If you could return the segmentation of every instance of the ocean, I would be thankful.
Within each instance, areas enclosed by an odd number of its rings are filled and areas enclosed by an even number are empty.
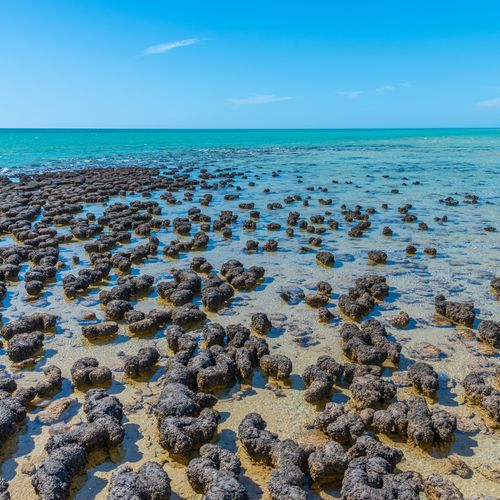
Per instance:
[[[222,171],[243,173],[215,191],[174,192],[178,204],[166,204],[162,190],[152,190],[144,199],[140,194],[115,195],[105,203],[82,203],[80,218],[91,212],[99,219],[111,204],[148,200],[158,202],[164,219],[185,218],[188,208],[197,207],[213,221],[226,209],[239,216],[230,240],[211,228],[207,233],[211,241],[203,252],[182,252],[174,259],[161,253],[172,240],[188,241],[200,228],[194,221],[191,235],[179,235],[170,226],[151,229],[159,241],[158,255],[134,264],[130,273],[155,276],[155,283],[172,280],[171,268],[188,269],[194,255],[206,257],[217,273],[228,259],[239,259],[245,267],[264,266],[266,278],[251,290],[238,290],[231,302],[216,312],[207,312],[208,322],[249,326],[253,313],[266,312],[274,325],[266,339],[273,354],[287,355],[293,363],[291,379],[277,382],[256,367],[251,383],[237,380],[215,392],[222,417],[216,442],[239,456],[243,466],[241,481],[252,499],[268,499],[267,486],[271,469],[252,462],[237,442],[238,425],[248,412],[258,411],[268,423],[268,430],[301,443],[321,446],[327,438],[312,425],[326,404],[312,405],[303,400],[305,385],[301,375],[321,355],[328,354],[343,363],[348,361],[341,350],[340,327],[350,320],[339,311],[338,300],[358,278],[375,274],[385,276],[391,292],[368,315],[386,326],[391,339],[403,345],[401,365],[384,364],[384,377],[396,384],[398,402],[418,393],[404,381],[405,370],[416,361],[429,362],[439,375],[440,387],[435,398],[426,398],[430,407],[440,407],[462,419],[451,444],[439,443],[428,451],[380,432],[375,435],[384,445],[399,448],[406,456],[398,466],[400,471],[415,470],[425,475],[436,471],[453,480],[466,497],[475,493],[497,494],[498,485],[479,472],[499,467],[498,427],[480,406],[464,405],[461,381],[469,371],[481,371],[494,386],[493,369],[499,362],[499,351],[477,337],[477,325],[484,320],[500,321],[499,303],[489,284],[492,277],[500,276],[500,129],[292,130],[0,130],[0,173],[17,182],[17,175],[101,167],[141,166],[158,168],[164,174],[174,167],[198,180],[200,170],[188,171],[191,166],[218,176]],[[13,368],[3,348],[0,354],[0,366],[15,377],[20,387],[41,380],[44,363],[61,367],[65,381],[57,396],[78,399],[59,423],[43,425],[36,415],[51,399],[41,400],[17,433],[3,447],[0,457],[1,475],[9,481],[12,499],[34,496],[29,475],[23,472],[46,457],[43,447],[50,437],[86,420],[82,408],[84,391],[71,386],[70,368],[75,360],[90,355],[112,369],[114,379],[108,390],[125,404],[126,441],[114,451],[96,454],[86,472],[75,479],[71,496],[76,500],[105,499],[111,474],[120,463],[136,467],[148,459],[161,462],[173,481],[174,499],[199,500],[186,480],[185,466],[159,447],[157,424],[151,410],[163,384],[165,357],[174,355],[167,348],[164,329],[143,334],[132,334],[122,319],[118,336],[93,343],[82,337],[83,313],[94,312],[100,322],[105,319],[98,292],[116,285],[120,274],[115,268],[104,282],[91,286],[83,295],[68,299],[62,291],[62,278],[91,266],[84,244],[91,240],[75,240],[60,245],[59,259],[66,264],[37,297],[27,298],[22,277],[31,265],[24,261],[18,280],[9,281],[2,311],[4,324],[23,315],[46,311],[61,316],[55,331],[46,334],[42,361],[34,368]],[[134,380],[123,375],[123,355],[135,355],[140,347],[155,345],[164,357],[155,372]],[[439,294],[459,303],[474,302],[477,319],[471,328],[453,324],[434,314],[434,297]],[[318,322],[318,311],[297,298],[299,293],[315,294],[319,281],[328,281],[333,290],[328,306],[336,317],[328,324]],[[326,223],[310,223],[316,228],[326,228],[324,234],[313,234],[294,226],[294,237],[285,234],[289,212],[298,212],[302,221],[321,214],[340,222],[338,230],[331,230]],[[358,238],[347,234],[358,221],[346,221],[342,212],[358,205],[364,214],[369,209],[371,226]],[[310,499],[340,498],[341,482],[317,486],[310,482],[304,487]],[[169,309],[171,305],[154,291],[131,301],[136,310]],[[447,456],[459,455],[474,472],[466,479],[451,473]],[[249,219],[249,210],[238,205],[251,202],[260,213],[255,230],[242,229],[242,222]],[[411,324],[402,330],[390,325],[389,319],[403,310],[409,314]],[[314,254],[322,249],[335,255],[334,267],[318,266]],[[344,384],[334,388],[330,401],[348,403],[350,389]],[[147,239],[131,231],[131,242],[116,246],[122,252],[146,243]],[[382,266],[367,259],[368,250],[381,250],[389,256]],[[0,248],[21,243],[8,233],[1,234]],[[278,243],[278,252],[262,252],[262,245],[271,238]],[[410,205],[406,210],[418,217],[415,222],[403,222],[400,208]],[[260,241],[258,254],[244,251],[248,239]],[[214,195],[210,206],[200,206],[199,199],[208,192]],[[201,325],[188,329],[202,346]],[[295,299],[286,304],[279,295],[288,290]],[[72,227],[57,225],[57,235],[69,234]],[[320,248],[310,243],[311,235],[322,239]],[[428,246],[437,249],[435,258],[423,252]],[[412,243],[418,252],[411,256],[404,250]],[[278,231],[267,229],[271,222],[282,224]],[[294,194],[302,197],[288,204],[283,201]],[[394,231],[390,237],[381,233],[387,225]],[[283,208],[269,208],[269,203],[281,203]],[[192,301],[202,308],[199,294]],[[224,198],[238,193],[239,199]],[[419,229],[421,221],[429,228]],[[484,231],[490,225],[498,230]]]

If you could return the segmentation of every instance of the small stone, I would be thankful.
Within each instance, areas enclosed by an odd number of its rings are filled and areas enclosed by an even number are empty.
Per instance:
[[[88,312],[83,314],[81,319],[87,321],[91,321],[95,319],[96,318],[96,314],[93,312]]]
[[[394,316],[389,322],[394,326],[401,328],[403,328],[409,325],[410,321],[410,317],[409,316],[406,312],[402,311],[398,314],[399,315]]]
[[[455,455],[451,455],[447,458],[450,463],[452,471],[456,474],[465,479],[471,473],[470,469],[464,461]]]
[[[37,415],[39,421],[44,424],[51,424],[56,422],[61,419],[62,414],[69,408],[72,403],[77,401],[76,399],[67,397],[56,400],[51,403],[42,411]]]
[[[457,416],[457,430],[465,434],[474,434],[478,432],[479,431],[479,427],[469,418],[464,417],[460,416]]]
[[[33,475],[36,471],[36,467],[34,463],[30,462],[25,462],[21,465],[20,470],[20,472],[23,474],[29,475],[29,476]]]
[[[477,468],[478,472],[486,478],[491,481],[500,484],[500,472],[498,471],[494,471],[487,469],[481,468]]]

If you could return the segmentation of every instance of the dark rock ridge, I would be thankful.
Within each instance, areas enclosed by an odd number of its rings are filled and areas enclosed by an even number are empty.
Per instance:
[[[345,356],[362,364],[374,365],[383,363],[387,359],[396,365],[400,363],[400,355],[402,347],[398,342],[393,342],[388,339],[388,334],[385,328],[377,320],[369,319],[361,323],[361,329],[352,323],[345,323],[341,330],[341,336],[343,341],[342,350]]]
[[[490,416],[498,422],[500,422],[500,390],[497,389],[485,383],[485,379],[477,373],[471,373],[461,382],[465,390],[465,394],[467,399],[477,404],[481,405],[486,409]]]
[[[186,472],[189,483],[194,490],[204,492],[204,500],[248,500],[248,495],[245,489],[238,479],[241,469],[241,464],[239,459],[232,453],[219,446],[209,444],[205,444],[200,449],[200,454],[201,458],[196,458],[189,463]]]
[[[339,383],[344,372],[344,367],[329,356],[325,355],[318,358],[315,365],[308,366],[303,373],[302,376],[307,388],[304,394],[304,399],[310,403],[316,403],[328,397],[334,384]]]
[[[167,474],[163,469],[161,465],[155,462],[144,462],[136,473],[130,466],[120,466],[112,475],[107,500],[122,500],[126,499],[133,500],[169,500],[171,496],[170,480]]]
[[[99,366],[99,362],[94,358],[86,357],[78,360],[74,363],[71,369],[71,374],[74,386],[81,386],[86,384],[97,385],[101,385],[111,380],[112,378],[111,370],[107,367]]]
[[[105,448],[110,448],[121,444],[125,436],[125,431],[122,425],[122,405],[116,397],[110,396],[104,389],[90,389],[85,396],[84,411],[87,415],[87,422],[66,433],[51,436],[45,446],[48,455],[38,467],[32,479],[32,484],[41,500],[65,500],[69,498],[71,483],[74,477],[84,470],[88,454],[93,451]]]
[[[437,313],[449,319],[454,322],[465,325],[473,325],[476,316],[474,308],[474,304],[470,302],[462,304],[454,302],[446,301],[443,296],[437,296],[435,299],[435,309]]]
[[[454,433],[457,427],[457,420],[455,416],[438,407],[429,409],[426,400],[422,397],[414,396],[409,398],[406,402],[399,402],[389,405],[387,409],[375,411],[371,421],[371,425],[380,432],[398,434],[400,437],[409,439],[419,446],[429,446],[438,441],[442,441],[448,443],[452,441]]]
[[[374,275],[364,278],[360,278],[355,281],[355,287],[349,289],[349,295],[340,295],[338,304],[343,313],[352,319],[357,320],[366,315],[375,307],[375,299],[380,300],[390,292],[384,276],[378,276]]]

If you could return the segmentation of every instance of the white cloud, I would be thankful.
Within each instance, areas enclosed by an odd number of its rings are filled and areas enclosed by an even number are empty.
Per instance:
[[[375,91],[380,92],[390,91],[394,91],[396,89],[392,86],[390,85],[386,85],[388,86],[385,86],[375,89]]]
[[[360,93],[361,95],[362,91],[348,91],[346,92],[336,92],[340,95],[343,95],[352,98],[356,98]]]
[[[169,43],[153,46],[145,49],[143,55],[156,54],[164,53],[169,51],[175,48],[179,47],[192,45],[198,43],[200,40],[196,38],[192,39],[188,39],[176,42]]]
[[[400,83],[399,85],[401,86],[410,88],[411,86],[409,82],[404,82],[406,83]]]
[[[238,99],[240,98],[229,98],[228,100],[233,103],[238,105],[243,104],[264,104],[274,102],[288,100],[292,97],[277,97],[273,95],[266,95],[254,94],[254,96]]]
[[[500,108],[500,98],[496,98],[494,99],[493,99],[477,103],[475,108],[483,109]]]

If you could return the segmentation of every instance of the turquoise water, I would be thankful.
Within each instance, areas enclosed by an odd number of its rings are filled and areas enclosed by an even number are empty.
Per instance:
[[[82,167],[96,164],[105,165],[111,162],[125,163],[131,161],[147,162],[151,160],[173,161],[215,160],[214,156],[226,158],[230,155],[244,156],[250,154],[277,156],[284,151],[302,152],[309,150],[346,151],[356,151],[360,148],[383,151],[419,151],[425,153],[481,151],[484,155],[498,154],[500,150],[500,129],[386,129],[356,130],[85,130],[17,129],[1,129],[0,134],[0,168],[12,169]]]
[[[425,475],[436,471],[452,480],[466,496],[479,492],[497,496],[498,485],[483,476],[481,469],[498,470],[500,431],[481,408],[462,404],[463,391],[459,381],[472,370],[481,370],[494,386],[493,369],[500,360],[500,351],[480,342],[475,334],[479,320],[500,320],[499,304],[489,286],[490,278],[500,275],[499,232],[485,232],[485,225],[500,227],[497,208],[500,201],[500,130],[270,130],[246,131],[0,130],[0,170],[11,175],[53,169],[135,165],[166,167],[194,164],[216,175],[219,169],[237,169],[249,178],[236,177],[230,186],[213,192],[213,202],[202,210],[215,221],[221,210],[232,210],[239,218],[230,241],[210,230],[210,244],[202,254],[217,270],[231,257],[266,269],[266,281],[254,290],[238,292],[230,305],[216,313],[208,313],[209,321],[249,326],[252,313],[265,311],[274,322],[268,341],[274,353],[287,355],[294,363],[290,383],[272,381],[257,368],[251,386],[237,383],[217,393],[217,409],[224,415],[216,442],[239,455],[245,472],[240,476],[252,499],[266,500],[270,470],[252,462],[236,443],[237,426],[249,411],[258,411],[267,419],[271,431],[303,443],[321,444],[326,438],[311,427],[319,409],[303,400],[303,370],[325,352],[343,363],[339,330],[344,321],[337,308],[338,296],[347,291],[357,277],[375,273],[386,275],[391,294],[369,315],[385,324],[391,337],[403,344],[403,360],[398,371],[388,365],[384,377],[400,375],[415,360],[429,361],[442,378],[437,400],[428,403],[440,406],[468,422],[472,417],[478,428],[472,433],[457,431],[453,444],[425,451],[377,434],[383,444],[397,447],[406,453],[400,470],[416,470]],[[44,425],[38,421],[39,408],[29,413],[27,421],[0,452],[0,473],[9,481],[12,498],[35,498],[28,469],[45,458],[44,446],[50,435],[86,421],[81,406],[84,394],[70,385],[70,367],[76,359],[91,355],[113,370],[112,392],[126,405],[126,441],[109,456],[99,456],[74,482],[72,500],[105,500],[111,474],[120,463],[137,466],[147,460],[160,461],[171,476],[175,500],[200,500],[186,482],[185,465],[177,463],[158,444],[156,421],[150,413],[160,389],[165,357],[156,372],[135,381],[124,378],[122,354],[135,354],[142,345],[155,345],[164,356],[169,355],[163,330],[145,335],[132,335],[122,322],[117,340],[92,344],[81,336],[82,314],[91,311],[104,321],[96,285],[85,295],[69,300],[62,293],[62,278],[91,265],[82,240],[60,245],[61,258],[67,265],[36,300],[27,300],[22,277],[30,267],[24,264],[18,281],[10,282],[2,310],[4,323],[25,314],[43,311],[60,315],[57,333],[45,339],[44,358],[35,369],[14,368],[2,350],[0,366],[16,377],[21,387],[41,380],[43,363],[59,365],[66,380],[57,398],[70,396],[79,400],[58,424]],[[303,220],[327,211],[340,223],[339,230],[322,233],[322,249],[335,253],[335,267],[325,268],[316,264],[314,253],[302,253],[300,247],[307,246],[310,234],[297,228],[293,239],[285,235],[288,212],[299,211]],[[170,267],[187,269],[195,253],[182,253],[176,260],[162,256],[161,249],[173,239],[189,239],[163,227],[152,232],[160,241],[160,254],[134,266],[133,272],[170,280]],[[328,325],[317,322],[317,311],[302,302],[284,304],[279,295],[283,291],[314,293],[317,281],[328,281],[334,290],[330,307],[337,317]],[[456,302],[474,301],[477,319],[473,329],[457,327],[434,317],[434,296],[439,293]],[[359,239],[347,235],[353,224],[343,221],[343,205],[352,208],[357,204],[378,210],[369,216],[373,226]],[[150,193],[168,219],[183,217],[204,193],[197,190],[191,203],[181,193],[174,193],[181,205],[167,205],[160,190]],[[307,487],[308,500],[340,498],[340,484]],[[262,245],[271,237],[279,242],[279,252],[248,254],[243,249],[247,239],[257,239]],[[451,452],[461,457],[474,472],[466,479],[451,473],[445,464]],[[261,215],[255,231],[242,230],[241,221],[248,219],[248,210],[238,208],[239,203],[254,202]],[[154,292],[132,304],[139,311],[171,307]],[[266,209],[268,202],[280,202],[296,193],[309,198],[309,207],[295,201],[281,210]],[[376,267],[366,259],[369,249],[382,249],[390,256],[386,265]],[[413,321],[402,331],[390,325],[388,319],[405,310]],[[403,223],[397,209],[409,202],[419,221]],[[81,217],[90,211],[99,217],[106,207],[100,204],[85,204]],[[343,387],[332,396],[334,402],[347,402],[350,391]],[[414,393],[395,379],[399,401]],[[108,205],[142,199],[129,195],[110,198]],[[430,343],[441,352],[437,357],[425,357],[424,344]],[[147,242],[133,233],[131,243],[119,247],[124,250]],[[119,274],[114,270],[102,288],[114,286]],[[18,243],[5,233],[0,240],[1,247]],[[404,248],[411,243],[418,247],[418,254],[408,257]],[[439,201],[452,195],[460,204],[449,207]],[[434,259],[423,253],[425,247],[435,247],[439,253]],[[280,222],[281,231],[267,231],[269,222]],[[395,231],[390,239],[381,233],[386,224]],[[478,204],[467,203],[466,194],[479,195]],[[237,192],[241,198],[227,201],[223,196]],[[191,332],[201,343],[201,325]],[[332,206],[319,205],[320,198],[332,199]],[[418,230],[418,222],[428,223],[429,231]],[[81,264],[72,265],[72,256],[77,255]],[[70,230],[58,227],[59,235]],[[38,402],[42,409],[49,399]],[[448,221],[434,220],[447,215]]]

